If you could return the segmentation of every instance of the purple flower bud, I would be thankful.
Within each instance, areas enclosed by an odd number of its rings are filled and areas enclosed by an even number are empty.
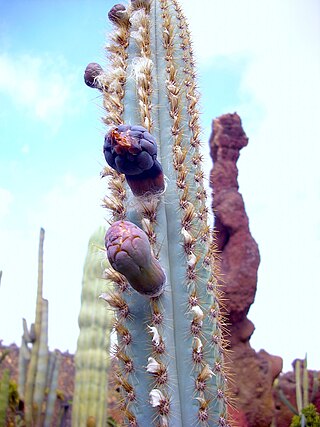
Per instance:
[[[103,149],[105,158],[108,164],[114,169],[120,173],[125,174],[129,185],[134,194],[138,196],[144,195],[148,193],[158,193],[164,191],[164,178],[161,165],[157,160],[157,147],[155,139],[143,126],[131,126],[123,124],[113,129],[106,135]]]
[[[97,77],[104,72],[101,66],[97,63],[89,63],[85,69],[84,78],[86,85],[92,88],[101,89],[100,85],[97,81]]]
[[[128,221],[116,221],[108,230],[105,237],[105,245],[108,259],[112,267],[117,271],[125,276],[132,287],[141,294],[153,297],[159,296],[163,291],[166,278],[161,266],[152,253],[150,244],[146,233],[134,224]]]
[[[108,13],[108,17],[110,21],[116,24],[120,24],[122,22],[128,22],[128,18],[125,6],[121,4],[117,4],[113,6]]]

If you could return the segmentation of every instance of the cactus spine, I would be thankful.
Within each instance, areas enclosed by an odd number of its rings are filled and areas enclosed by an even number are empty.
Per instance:
[[[108,377],[106,372],[109,364],[109,358],[107,352],[109,352],[109,341],[111,321],[111,314],[98,299],[99,294],[105,290],[105,281],[101,279],[103,270],[107,265],[102,252],[98,248],[103,246],[103,242],[105,231],[105,227],[100,227],[92,236],[89,242],[89,246],[84,268],[81,302],[81,307],[79,317],[80,334],[78,339],[77,350],[75,358],[76,369],[75,386],[72,409],[72,425],[76,427],[85,427],[89,420],[94,420],[96,426],[106,426],[107,408],[107,387]]]
[[[116,311],[115,328],[119,336],[115,352],[121,367],[116,379],[123,395],[122,408],[129,426],[227,426],[226,398],[226,374],[223,361],[224,343],[221,332],[222,324],[218,298],[215,253],[211,232],[207,222],[206,194],[203,183],[204,177],[201,167],[199,113],[197,109],[198,95],[195,79],[194,60],[187,23],[177,0],[133,0],[127,8],[116,6],[108,13],[115,27],[107,49],[111,71],[96,74],[90,85],[102,91],[105,110],[104,123],[112,129],[122,124],[142,125],[156,138],[159,158],[166,180],[166,190],[161,194],[151,194],[140,197],[133,196],[125,181],[125,176],[107,167],[103,174],[109,178],[109,192],[103,204],[112,211],[113,220],[127,220],[139,226],[147,235],[155,255],[159,260],[166,276],[165,291],[157,298],[148,298],[133,290],[123,276],[109,268],[106,275],[115,282],[115,291],[103,297]]]

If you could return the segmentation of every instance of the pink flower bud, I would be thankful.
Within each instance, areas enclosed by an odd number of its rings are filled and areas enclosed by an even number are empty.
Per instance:
[[[90,88],[102,89],[100,84],[97,80],[98,77],[103,73],[103,69],[102,68],[99,64],[95,63],[89,63],[85,70],[84,76],[84,80],[87,86],[92,87]]]
[[[107,252],[107,256],[112,267],[117,271],[125,276],[131,286],[140,293],[152,297],[159,296],[163,291],[166,278],[161,266],[152,253],[150,244],[146,233],[134,224],[128,221],[116,221],[109,229],[106,234],[105,240],[105,244]]]
[[[110,10],[108,14],[108,16],[109,20],[115,24],[119,25],[122,23],[129,23],[128,16],[125,5],[119,4],[115,4]]]

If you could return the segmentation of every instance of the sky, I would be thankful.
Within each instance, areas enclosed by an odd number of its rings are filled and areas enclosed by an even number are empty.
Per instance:
[[[242,150],[238,163],[240,191],[243,195],[252,233],[259,246],[261,262],[258,274],[258,291],[248,316],[256,328],[251,340],[252,347],[283,357],[285,372],[291,368],[291,362],[308,354],[308,366],[319,370],[320,343],[318,338],[320,289],[320,144],[319,108],[320,90],[320,2],[316,0],[224,0],[202,0],[196,3],[182,0],[181,4],[190,23],[196,55],[199,87],[202,95],[200,105],[207,173],[212,165],[208,155],[208,142],[212,119],[226,113],[238,112],[250,144]],[[106,190],[105,183],[98,177],[104,165],[102,150],[105,128],[100,119],[103,113],[100,94],[83,84],[83,72],[89,62],[106,63],[104,48],[107,33],[112,29],[106,15],[113,3],[108,0],[11,0],[0,0],[0,269],[3,273],[0,289],[0,338],[7,344],[21,341],[23,316],[30,323],[34,321],[37,279],[37,253],[40,227],[45,228],[44,273],[44,297],[49,300],[49,344],[52,349],[75,351],[79,331],[77,322],[80,306],[82,271],[89,238],[99,225],[105,224],[106,212],[100,205]]]

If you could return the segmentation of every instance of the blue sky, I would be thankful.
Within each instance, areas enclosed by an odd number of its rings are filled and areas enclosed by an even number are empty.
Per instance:
[[[252,232],[259,245],[261,260],[256,301],[248,315],[257,327],[252,339],[252,346],[283,357],[286,370],[294,358],[301,357],[307,352],[310,366],[319,369],[319,340],[314,338],[318,320],[320,274],[318,264],[320,257],[320,197],[319,146],[320,8],[318,0],[259,0],[243,0],[231,1],[201,0],[201,8],[186,0],[181,3],[190,22],[198,64],[204,143],[209,138],[211,119],[225,113],[237,111],[250,140],[249,146],[242,151],[238,164],[240,188],[244,198]],[[41,226],[46,229],[44,294],[49,300],[49,338],[51,348],[75,351],[78,332],[77,319],[80,307],[82,269],[90,234],[104,221],[105,213],[99,205],[105,189],[99,177],[104,162],[101,150],[105,130],[100,120],[102,113],[100,95],[83,84],[83,71],[88,62],[95,61],[106,65],[103,49],[110,26],[106,17],[113,3],[109,1],[35,1],[0,1],[0,268],[3,272],[0,294],[0,336],[6,343],[19,342],[22,331],[22,316],[33,321],[35,306],[38,234]],[[212,165],[206,161],[207,171]]]

